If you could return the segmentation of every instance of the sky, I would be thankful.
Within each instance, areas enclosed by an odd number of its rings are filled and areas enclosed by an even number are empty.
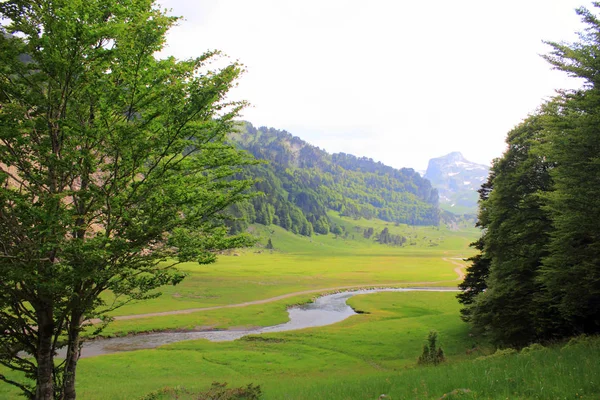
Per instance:
[[[247,100],[251,105],[242,112],[242,118],[257,126],[266,126],[284,130],[331,153],[342,152],[368,157],[397,168],[407,167],[425,171],[429,159],[459,150],[470,161],[487,164],[504,153],[506,134],[544,101],[554,95],[556,89],[577,87],[579,82],[552,68],[540,55],[548,53],[551,48],[542,41],[573,42],[583,27],[574,9],[581,6],[593,8],[590,1],[578,0],[411,0],[206,0],[195,2],[187,0],[159,0],[159,5],[184,18],[169,32],[164,53],[182,59],[198,56],[210,49],[217,49],[245,65],[246,71],[230,94],[232,100]]]

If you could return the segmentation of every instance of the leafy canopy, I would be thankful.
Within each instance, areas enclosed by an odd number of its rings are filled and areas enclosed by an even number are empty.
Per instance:
[[[227,101],[226,95],[243,69],[237,62],[215,70],[210,64],[220,53],[213,51],[191,60],[159,59],[155,55],[163,47],[167,30],[178,20],[159,11],[152,0],[42,0],[38,1],[8,0],[0,3],[0,219],[0,332],[0,363],[23,373],[36,384],[0,378],[21,388],[31,398],[75,398],[74,383],[82,323],[89,318],[100,316],[130,300],[157,296],[153,290],[164,284],[177,284],[184,276],[173,267],[180,261],[214,262],[216,251],[248,244],[246,236],[228,236],[222,222],[225,207],[245,198],[252,181],[230,179],[244,165],[253,163],[250,157],[227,144],[224,137],[244,103]],[[104,304],[99,295],[109,289],[118,297],[114,304]],[[54,364],[54,355],[64,345],[68,348],[66,359]],[[35,358],[23,357],[21,350]]]

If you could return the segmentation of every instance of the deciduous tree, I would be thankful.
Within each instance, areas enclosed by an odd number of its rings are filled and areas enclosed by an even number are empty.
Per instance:
[[[549,128],[549,140],[544,153],[556,163],[552,175],[554,182],[554,191],[547,194],[546,198],[554,229],[540,279],[546,290],[544,300],[559,312],[560,318],[557,329],[572,334],[600,332],[600,226],[598,222],[600,215],[600,97],[600,19],[590,10],[581,7],[578,12],[586,26],[586,30],[580,34],[580,40],[575,43],[549,43],[554,50],[544,58],[558,69],[582,80],[584,86],[578,90],[563,93],[562,100]],[[600,3],[593,3],[596,8],[600,8]]]
[[[551,190],[550,169],[552,165],[539,152],[540,144],[545,141],[545,132],[539,114],[530,117],[510,132],[507,139],[508,148],[504,155],[494,162],[488,186],[493,187],[492,192],[481,192],[488,197],[482,199],[479,224],[487,230],[476,245],[482,253],[474,258],[475,270],[471,270],[461,288],[475,291],[475,298],[468,291],[459,296],[462,302],[469,305],[463,313],[478,328],[488,333],[498,344],[525,345],[536,338],[536,322],[537,304],[534,297],[541,287],[536,279],[546,250],[551,224],[540,195]],[[486,280],[482,286],[481,278]]]
[[[0,379],[19,386],[28,397],[38,399],[74,399],[76,370],[84,320],[102,315],[129,300],[155,296],[158,286],[178,283],[184,276],[173,266],[187,260],[206,264],[215,260],[215,251],[247,244],[245,236],[228,236],[222,225],[222,211],[233,202],[242,199],[251,182],[230,179],[239,166],[252,161],[226,143],[226,135],[243,103],[228,102],[225,96],[242,70],[235,62],[221,69],[211,69],[210,63],[219,53],[209,52],[189,61],[155,58],[163,46],[166,32],[178,19],[165,15],[151,0],[7,0],[0,3],[1,30],[0,41],[0,332],[0,363],[33,379],[32,385],[0,374]],[[99,295],[110,290],[117,300],[105,305]],[[66,346],[66,359],[55,362],[56,350]]]

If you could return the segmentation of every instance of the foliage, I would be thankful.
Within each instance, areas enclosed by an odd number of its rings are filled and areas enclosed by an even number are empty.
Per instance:
[[[335,228],[327,217],[327,211],[333,210],[344,216],[355,218],[378,218],[386,221],[408,223],[415,225],[435,225],[439,224],[438,195],[427,180],[411,169],[395,169],[366,158],[360,158],[342,153],[330,155],[324,151],[310,145],[286,132],[264,127],[256,128],[247,122],[239,127],[239,131],[230,135],[231,140],[241,148],[248,151],[257,158],[266,160],[270,163],[247,168],[243,176],[260,180],[255,189],[265,194],[252,199],[253,212],[246,206],[236,206],[235,212],[246,224],[229,223],[234,233],[254,222],[268,225],[273,223],[293,232],[308,236],[315,232],[326,235]]]
[[[540,282],[544,287],[541,301],[550,305],[556,312],[555,319],[547,329],[558,335],[600,332],[600,226],[597,222],[600,214],[600,185],[598,179],[600,175],[600,92],[600,67],[596,61],[600,48],[600,19],[589,10],[581,8],[577,11],[588,28],[580,35],[580,41],[572,44],[549,43],[554,50],[545,58],[556,68],[584,81],[582,89],[564,93],[557,103],[557,110],[549,120],[549,140],[543,151],[556,165],[551,172],[555,189],[544,197],[553,227],[551,238],[540,275]],[[594,3],[595,7],[600,8],[600,3]]]
[[[208,390],[200,393],[178,387],[174,388],[164,388],[150,393],[140,398],[140,400],[158,400],[170,398],[179,399],[210,400],[260,400],[262,393],[260,386],[258,385],[249,384],[243,387],[235,388],[227,388],[227,383],[213,382]]]
[[[518,351],[512,348],[505,348],[503,349],[498,349],[492,354],[485,356],[478,357],[476,360],[479,361],[490,359],[503,357],[515,355],[519,352]]]
[[[544,346],[538,343],[534,343],[522,349],[521,350],[519,354],[522,355],[524,355],[532,352],[544,350],[545,348]]]
[[[377,241],[382,244],[388,244],[398,246],[403,245],[407,241],[406,237],[396,234],[391,234],[386,226],[377,236]]]
[[[508,149],[503,156],[495,161],[487,185],[492,191],[480,200],[479,226],[484,229],[483,237],[475,244],[481,253],[473,259],[473,269],[461,286],[464,292],[458,297],[466,307],[462,315],[499,344],[520,347],[536,341],[579,334],[600,332],[600,228],[596,222],[600,213],[600,145],[598,139],[600,135],[600,68],[594,60],[600,51],[600,20],[589,10],[581,7],[577,12],[588,26],[578,42],[570,44],[549,42],[553,50],[546,58],[554,67],[582,80],[584,84],[581,89],[563,92],[510,132],[507,139]]]
[[[418,364],[423,365],[437,365],[445,361],[444,350],[440,347],[438,347],[437,340],[437,332],[433,331],[430,331],[428,336],[427,343],[423,346],[423,351],[418,360]]]
[[[465,280],[461,286],[472,285],[475,294],[481,287],[481,278],[485,276],[485,291],[477,294],[476,301],[463,295],[462,299],[470,301],[466,314],[475,327],[490,334],[498,344],[526,345],[536,338],[535,321],[538,306],[533,296],[540,290],[536,278],[546,246],[551,223],[544,209],[539,193],[550,190],[551,182],[549,171],[552,165],[536,152],[534,147],[545,140],[539,116],[532,116],[510,132],[507,140],[508,149],[502,158],[495,160],[493,167],[492,190],[487,199],[482,200],[479,225],[486,230],[477,245],[482,248],[481,256],[475,256],[475,269]],[[489,274],[485,275],[486,262]]]
[[[130,0],[126,6],[116,1],[51,0],[39,2],[10,0],[1,2],[0,69],[0,257],[0,364],[22,372],[36,383],[22,383],[0,375],[0,379],[20,387],[27,397],[75,399],[75,379],[83,321],[103,314],[131,300],[158,296],[153,290],[161,285],[178,283],[184,275],[173,267],[180,261],[214,262],[216,251],[250,243],[246,236],[229,237],[222,223],[224,209],[233,202],[245,199],[252,181],[228,179],[243,165],[252,164],[251,158],[225,143],[225,136],[243,103],[226,103],[225,96],[242,70],[236,63],[219,70],[209,70],[209,62],[219,54],[212,51],[192,60],[156,59],[154,54],[162,48],[166,32],[177,20],[160,12],[151,0]],[[54,355],[60,347],[67,347],[66,359],[54,363]],[[113,303],[105,304],[100,295],[107,290],[115,295]],[[25,358],[20,350],[34,356]]]

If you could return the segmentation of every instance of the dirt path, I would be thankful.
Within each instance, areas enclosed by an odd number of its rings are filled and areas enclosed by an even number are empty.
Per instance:
[[[458,274],[458,278],[455,280],[459,281],[463,281],[465,277],[465,274],[463,269],[467,267],[466,266],[463,261],[463,263],[455,261],[455,259],[443,258],[444,261],[449,262],[456,266],[454,270],[454,272]]]
[[[372,283],[371,285],[345,286],[326,288],[314,289],[290,293],[270,298],[234,304],[208,307],[186,309],[142,314],[119,316],[114,317],[114,320],[128,320],[152,317],[188,314],[196,312],[229,308],[244,307],[254,305],[263,304],[272,302],[301,295],[317,293],[331,292],[349,289],[360,289],[378,287]],[[458,275],[457,280],[464,280],[464,274],[462,270],[465,265],[448,258],[443,258],[444,261],[449,262],[457,266],[454,270]],[[442,283],[448,281],[442,281],[430,282],[404,282],[385,285],[387,287],[407,285],[428,285]],[[92,319],[87,322],[94,324],[100,323],[101,319]]]

